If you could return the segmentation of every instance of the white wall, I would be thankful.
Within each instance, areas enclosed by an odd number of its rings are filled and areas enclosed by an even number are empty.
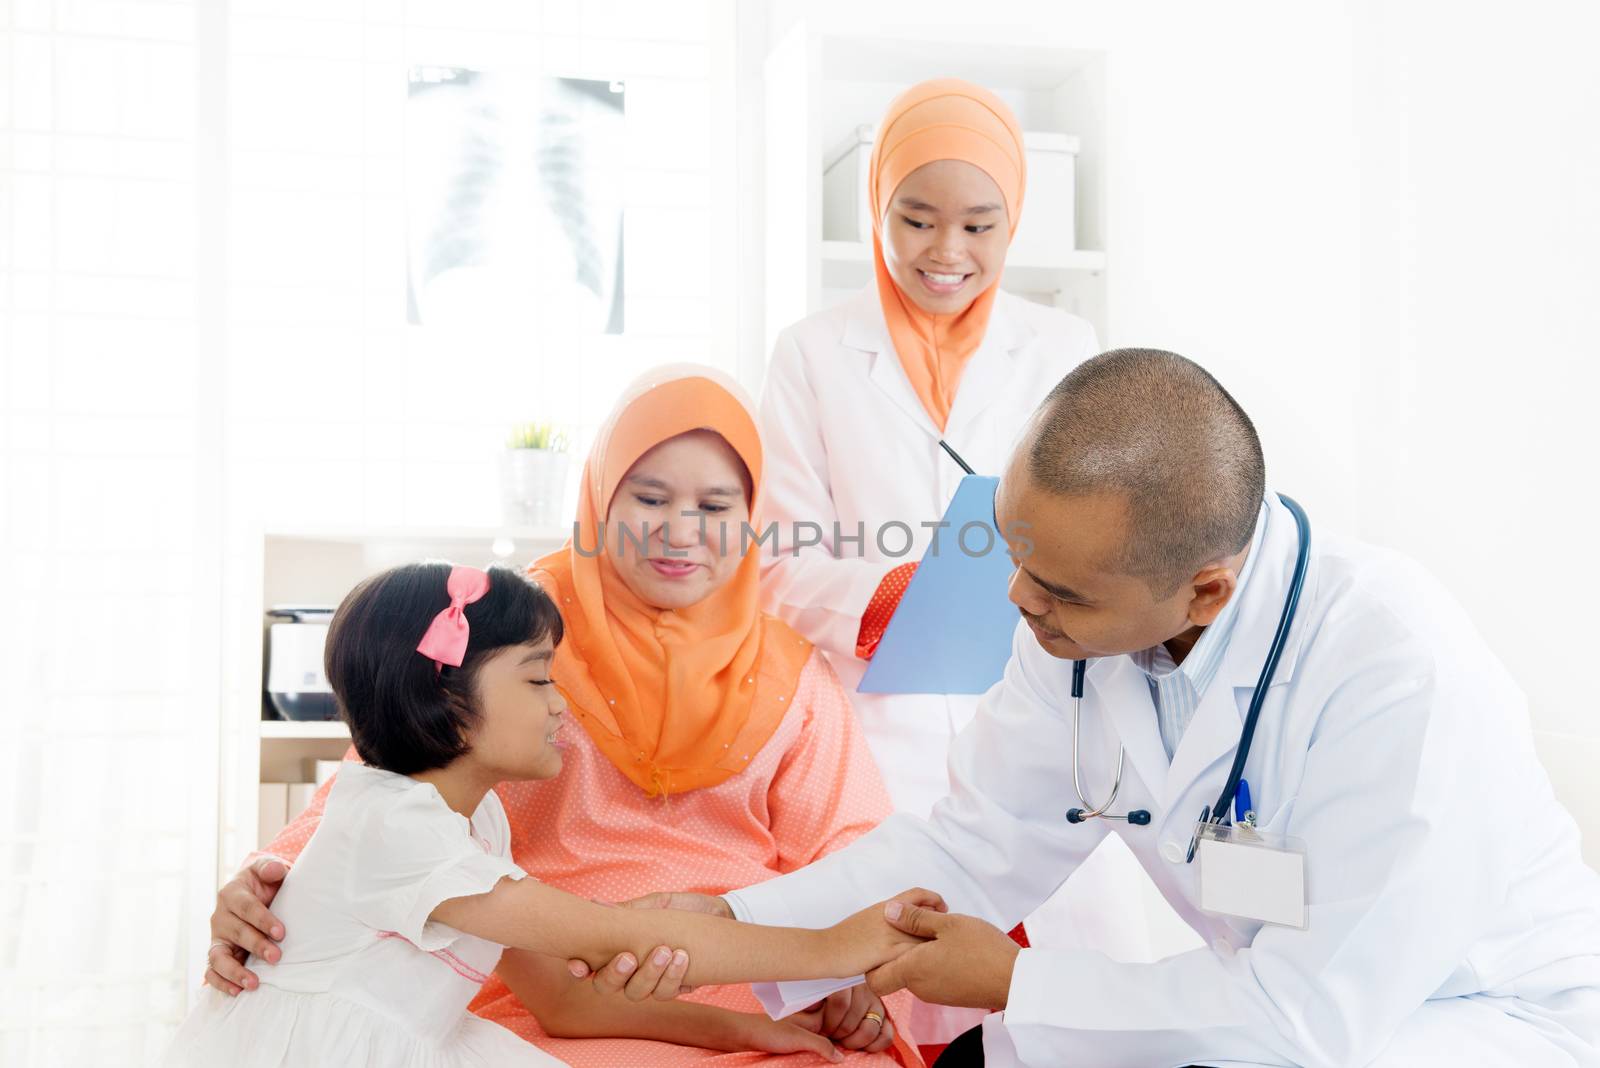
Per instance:
[[[1600,35],[1600,10],[1591,4],[1544,2],[1495,7],[1362,4],[1356,22],[1355,84],[1361,155],[1361,324],[1358,414],[1362,533],[1419,557],[1452,588],[1528,693],[1539,746],[1558,788],[1586,823],[1586,856],[1600,868],[1600,701],[1591,682],[1593,610],[1588,588],[1597,544],[1594,458],[1600,436],[1600,69],[1592,50]]]

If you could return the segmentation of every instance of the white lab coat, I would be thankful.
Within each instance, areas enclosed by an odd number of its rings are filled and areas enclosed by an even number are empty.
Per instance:
[[[1580,862],[1576,824],[1556,800],[1534,753],[1523,698],[1454,602],[1421,569],[1392,553],[1316,533],[1303,599],[1263,710],[1245,772],[1263,828],[1306,842],[1310,927],[1302,932],[1199,912],[1196,869],[1183,861],[1196,818],[1220,792],[1293,569],[1296,541],[1293,519],[1275,498],[1229,648],[1169,766],[1144,676],[1126,656],[1091,663],[1083,706],[1083,770],[1089,797],[1105,796],[1119,741],[1129,757],[1117,809],[1149,808],[1150,827],[1070,826],[1061,815],[1072,805],[1070,662],[1053,659],[1019,625],[1011,664],[951,751],[952,792],[926,821],[899,814],[854,844],[798,872],[728,896],[741,919],[817,927],[914,884],[939,890],[953,908],[1006,928],[1044,899],[1110,830],[1121,834],[1168,900],[1210,944],[1151,964],[1123,964],[1086,950],[1024,950],[1017,959],[1007,1009],[984,1023],[989,1066],[1148,1068],[1185,1064],[1411,1068],[1458,1065],[1546,1068],[1600,1065],[1600,877]]]
[[[776,522],[780,541],[763,546],[762,606],[822,648],[850,695],[897,811],[925,815],[948,788],[945,771],[950,739],[970,720],[979,700],[977,695],[868,695],[855,692],[866,665],[854,656],[861,615],[884,576],[897,565],[921,559],[933,533],[919,524],[939,521],[964,473],[938,446],[941,435],[912,388],[894,351],[875,287],[869,287],[840,305],[794,324],[779,334],[767,373],[760,407],[766,462],[762,522]],[[1037,405],[1067,372],[1097,351],[1093,329],[1081,319],[1001,291],[994,302],[985,338],[964,369],[943,437],[979,474],[997,475]],[[791,553],[791,532],[799,521],[822,526],[822,544]],[[875,534],[893,520],[910,526],[915,538],[903,553],[904,533],[890,529],[881,548]],[[835,523],[847,538],[864,529],[864,542],[835,542]]]

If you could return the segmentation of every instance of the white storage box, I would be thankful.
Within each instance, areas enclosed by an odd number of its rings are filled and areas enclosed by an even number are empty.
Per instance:
[[[1028,172],[1022,220],[1008,252],[1008,262],[1019,265],[1048,266],[1064,264],[1075,247],[1075,165],[1080,141],[1072,135],[1046,132],[1024,132],[1024,145]],[[871,243],[872,222],[866,196],[868,171],[875,134],[873,125],[860,125],[828,156],[823,185],[823,239]]]

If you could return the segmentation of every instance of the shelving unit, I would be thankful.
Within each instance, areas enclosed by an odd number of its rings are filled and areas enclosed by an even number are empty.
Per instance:
[[[1076,164],[1076,249],[1063,249],[1047,263],[1009,261],[1001,285],[1019,295],[1067,310],[1090,320],[1103,340],[1108,334],[1106,290],[1110,275],[1106,225],[1106,54],[1102,51],[1043,45],[1027,41],[939,39],[931,28],[921,38],[855,34],[825,16],[797,18],[772,42],[765,59],[765,330],[768,346],[784,326],[849,296],[871,281],[870,248],[864,243],[823,240],[823,175],[828,153],[859,125],[876,123],[891,100],[907,86],[929,78],[955,76],[989,87],[1011,106],[1024,130],[1072,134],[1080,143]]]
[[[349,732],[341,721],[290,721],[278,719],[265,694],[267,608],[279,604],[337,604],[360,579],[398,563],[434,558],[481,566],[498,561],[520,567],[564,543],[570,532],[565,528],[382,528],[301,527],[247,532],[236,537],[225,580],[224,689],[226,704],[222,713],[218,877],[227,878],[246,855],[258,847],[259,786],[266,782],[311,782],[310,761],[340,759],[350,746]]]
[[[262,741],[304,741],[330,739],[349,739],[349,730],[342,721],[303,721],[263,720],[259,723]]]

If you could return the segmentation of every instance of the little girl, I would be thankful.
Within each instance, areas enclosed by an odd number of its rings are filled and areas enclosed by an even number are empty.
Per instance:
[[[566,704],[548,676],[563,624],[551,599],[515,571],[424,563],[393,568],[362,583],[345,598],[329,628],[326,671],[362,762],[342,765],[323,817],[272,906],[289,932],[277,964],[250,957],[261,983],[249,998],[229,998],[208,986],[167,1052],[166,1066],[373,1066],[387,1068],[560,1064],[508,1031],[465,1010],[507,945],[587,962],[596,970],[624,950],[641,960],[660,944],[689,950],[687,982],[695,985],[859,974],[895,957],[916,941],[888,926],[878,905],[819,932],[761,927],[690,912],[609,908],[540,884],[510,861],[507,817],[491,787],[502,781],[552,778],[562,767],[557,738]]]

